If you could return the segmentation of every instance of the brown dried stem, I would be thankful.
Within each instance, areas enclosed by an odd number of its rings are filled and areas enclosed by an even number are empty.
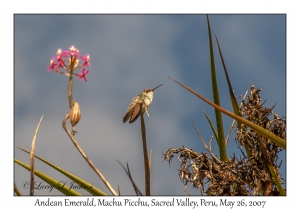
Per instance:
[[[143,104],[141,102],[140,107],[140,118],[141,124],[142,142],[143,146],[144,162],[145,180],[145,192],[146,196],[150,196],[151,195],[150,190],[150,171],[148,155],[147,145],[146,138],[146,129],[143,114],[142,110],[142,106]]]
[[[31,147],[30,158],[30,196],[33,196],[34,194],[34,163],[35,147],[36,137],[42,120],[44,115],[43,114],[39,122],[34,135],[33,138]]]
[[[66,121],[69,117],[69,114],[66,114],[65,119],[64,117],[63,123],[62,125],[64,129],[72,141],[74,145],[78,150],[83,157],[88,163],[93,170],[94,170],[103,182],[113,195],[117,196],[117,194],[111,186],[110,184],[102,174],[96,167],[93,163],[87,156],[81,148],[68,129],[66,125]]]

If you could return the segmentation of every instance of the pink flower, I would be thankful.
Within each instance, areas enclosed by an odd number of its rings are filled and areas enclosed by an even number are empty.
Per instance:
[[[60,68],[65,66],[65,62],[66,61],[62,60],[61,56],[59,59],[58,57],[58,66],[56,67]]]
[[[64,57],[66,57],[71,53],[67,50],[66,50],[62,52],[62,50],[60,47],[57,52],[57,54],[56,58],[59,59],[60,57],[60,59]]]
[[[80,52],[77,48],[76,49],[74,45],[73,45],[69,47],[70,51],[68,51],[70,55],[75,57],[76,58],[77,58]]]
[[[50,61],[50,66],[46,69],[49,71],[54,70],[54,69],[57,64],[58,63],[54,63],[53,59],[51,60]]]
[[[92,64],[89,63],[90,57],[88,53],[87,55],[83,56],[81,56],[81,59],[84,61],[83,66],[89,66]]]
[[[84,79],[85,83],[87,81],[86,76],[89,72],[89,70],[86,70],[84,67],[82,70],[82,73],[76,74],[79,78],[79,80],[80,80]]]

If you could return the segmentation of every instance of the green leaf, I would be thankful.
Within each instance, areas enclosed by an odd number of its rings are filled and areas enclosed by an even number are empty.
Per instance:
[[[55,169],[69,178],[73,181],[79,186],[82,186],[82,189],[86,190],[86,191],[95,196],[104,196],[108,195],[106,194],[105,193],[88,182],[64,170],[48,161],[47,161],[36,155],[35,156],[36,158],[42,161],[48,165]],[[17,147],[18,148],[23,151],[27,153],[30,153],[24,149]]]
[[[210,119],[204,110],[203,111],[208,121],[215,136],[217,142],[219,145],[218,141],[219,143],[218,136],[218,135]]]
[[[22,196],[22,195],[18,189],[15,183],[14,186],[14,192],[15,192],[17,196]]]
[[[231,102],[231,104],[233,108],[234,113],[239,116],[242,117],[242,116],[239,109],[238,103],[234,94],[234,93],[229,76],[225,63],[222,53],[220,45],[218,41],[217,36],[215,36],[217,42],[218,48],[222,63],[225,75],[226,75],[226,79],[229,91]],[[245,149],[248,156],[249,158],[251,155],[251,150],[250,150],[248,145],[245,145]],[[241,129],[241,125],[239,121],[237,121],[237,128],[240,129]]]
[[[220,106],[220,99],[218,90],[218,86],[217,82],[215,65],[214,58],[213,47],[211,33],[210,25],[208,16],[207,14],[208,34],[209,38],[210,58],[211,74],[212,82],[212,86],[214,103]],[[220,159],[224,161],[229,159],[227,155],[224,131],[224,127],[223,123],[222,114],[218,109],[215,109],[215,114],[217,127],[218,135],[218,144],[220,156]]]
[[[82,195],[77,192],[68,188],[67,186],[63,185],[58,185],[59,181],[56,180],[35,169],[34,172],[34,174],[50,185],[54,187],[56,189],[65,195],[72,196],[79,196]],[[14,159],[14,163],[15,162],[23,167],[29,171],[30,171],[30,166],[16,159]]]

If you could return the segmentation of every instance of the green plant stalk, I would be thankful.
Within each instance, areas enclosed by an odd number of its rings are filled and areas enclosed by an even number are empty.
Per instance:
[[[145,194],[146,196],[150,196],[151,195],[150,190],[150,171],[148,155],[147,145],[146,138],[146,129],[143,115],[142,110],[142,105],[141,103],[140,112],[141,128],[142,138],[143,150],[144,158],[144,162],[145,180]]]
[[[36,176],[37,176],[62,193],[69,196],[80,196],[81,194],[71,189],[70,189],[64,185],[62,186],[58,186],[59,181],[56,180],[35,169],[34,172]],[[16,159],[14,159],[14,163],[15,162],[23,167],[29,171],[30,171],[30,166]]]
[[[220,106],[220,101],[217,82],[215,65],[214,58],[213,47],[211,33],[210,25],[208,16],[207,14],[208,34],[209,38],[210,58],[211,74],[212,82],[212,86],[214,103]],[[218,146],[221,160],[224,161],[228,160],[228,156],[227,156],[225,140],[224,129],[223,123],[222,114],[218,109],[215,109],[215,114],[217,127],[218,133]]]
[[[286,141],[265,129],[233,113],[215,104],[204,97],[198,93],[186,86],[175,80],[170,77],[167,77],[172,80],[195,95],[210,105],[219,110],[230,117],[233,118],[241,123],[242,123],[248,126],[265,137],[269,139],[276,144],[284,149],[286,149]]]

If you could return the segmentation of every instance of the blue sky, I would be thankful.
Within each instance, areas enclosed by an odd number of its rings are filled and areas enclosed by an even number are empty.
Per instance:
[[[87,76],[88,82],[74,80],[73,97],[81,106],[82,117],[76,128],[80,134],[74,136],[84,151],[116,190],[120,184],[121,194],[133,196],[134,192],[125,173],[116,161],[128,162],[134,179],[141,190],[144,191],[144,181],[141,137],[139,121],[133,124],[123,124],[122,119],[131,100],[145,88],[153,88],[160,84],[165,84],[155,91],[153,102],[149,109],[150,118],[145,115],[147,130],[148,149],[153,151],[153,158],[151,179],[152,183],[151,190],[153,195],[185,195],[183,183],[178,180],[178,162],[176,156],[170,165],[163,161],[162,152],[170,148],[185,146],[199,152],[207,152],[197,136],[191,123],[194,122],[205,141],[209,143],[212,133],[202,110],[203,108],[214,121],[214,112],[211,107],[166,77],[169,76],[186,85],[208,98],[212,100],[209,58],[208,35],[205,15],[14,15],[14,22],[14,100],[14,145],[29,150],[34,132],[40,118],[44,113],[44,118],[39,131],[36,144],[36,154],[78,176],[88,181],[109,194],[102,182],[77,151],[61,126],[64,115],[68,112],[68,100],[67,95],[68,77],[46,70],[50,60],[59,48],[68,49],[70,45],[75,45],[83,55],[90,54],[91,58],[90,72]],[[209,15],[213,35],[217,35],[236,96],[244,94],[253,85],[262,88],[261,97],[267,100],[265,104],[268,108],[276,103],[274,110],[279,116],[286,116],[286,15]],[[221,97],[221,106],[232,111],[222,66],[214,39],[215,59]],[[58,180],[70,181],[41,162],[36,160],[36,168]],[[29,179],[29,172],[15,164],[15,181],[18,186]],[[229,155],[239,154],[232,134],[227,150]],[[16,148],[14,154],[17,159],[29,163],[29,156]],[[35,190],[36,195],[60,195],[59,191]],[[226,135],[232,120],[224,116]],[[198,196],[199,190],[188,188],[188,192]],[[218,155],[217,144],[213,144],[214,153]],[[285,177],[285,163],[283,163],[283,177]],[[29,191],[18,187],[25,194]],[[284,152],[280,158],[285,159]]]

